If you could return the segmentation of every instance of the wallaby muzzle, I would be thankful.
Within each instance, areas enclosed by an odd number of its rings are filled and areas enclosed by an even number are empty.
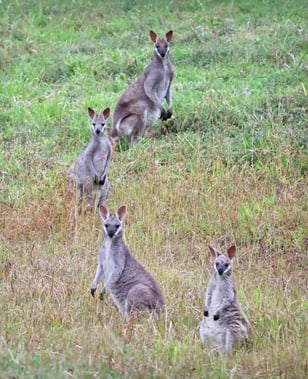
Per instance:
[[[164,46],[162,47],[158,47],[157,50],[161,57],[163,58],[166,54],[168,50],[168,48]]]

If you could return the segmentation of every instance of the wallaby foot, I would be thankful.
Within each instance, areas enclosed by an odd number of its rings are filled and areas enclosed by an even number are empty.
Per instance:
[[[106,292],[105,288],[103,288],[99,296],[99,299],[102,300],[103,300],[104,296]]]

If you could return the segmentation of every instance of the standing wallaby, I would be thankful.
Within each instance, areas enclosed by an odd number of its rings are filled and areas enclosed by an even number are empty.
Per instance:
[[[205,297],[204,318],[200,324],[200,336],[203,343],[214,348],[222,348],[228,353],[232,347],[240,342],[248,339],[249,323],[238,302],[235,288],[232,277],[232,260],[236,252],[236,248],[233,244],[227,251],[227,255],[223,255],[211,246],[208,246],[213,257],[215,257],[214,264],[214,272],[210,280]]]
[[[92,211],[94,203],[96,189],[99,190],[98,206],[102,204],[106,201],[109,189],[109,183],[107,175],[111,159],[112,151],[112,146],[110,141],[106,134],[106,119],[109,117],[110,111],[109,107],[105,109],[102,114],[97,114],[92,108],[88,108],[88,113],[92,123],[92,137],[87,147],[78,157],[68,170],[68,176],[77,184],[78,198],[79,202],[81,202],[84,192],[86,196],[86,208]]]
[[[106,207],[102,205],[99,208],[99,213],[103,223],[103,228],[105,236],[102,247],[99,252],[97,269],[95,277],[91,287],[91,293],[93,297],[98,284],[102,280],[104,280],[104,285],[99,297],[103,299],[104,294],[109,291],[119,310],[127,317],[133,309],[141,310],[147,309],[153,312],[158,319],[160,311],[164,305],[164,298],[158,285],[154,279],[136,259],[131,254],[123,239],[123,221],[126,215],[127,210],[126,206],[122,206],[116,211],[115,215],[111,215]]]
[[[119,99],[116,105],[113,116],[113,127],[110,136],[115,140],[122,137],[129,138],[131,147],[136,144],[140,136],[144,136],[148,127],[154,126],[160,115],[161,120],[166,120],[172,116],[172,106],[171,85],[174,75],[174,69],[169,59],[169,44],[173,35],[173,31],[169,31],[164,38],[159,38],[154,31],[150,31],[150,35],[151,39],[154,43],[154,56],[152,61],[145,69],[143,74],[125,90]],[[168,107],[166,112],[163,106],[164,98],[168,102]]]

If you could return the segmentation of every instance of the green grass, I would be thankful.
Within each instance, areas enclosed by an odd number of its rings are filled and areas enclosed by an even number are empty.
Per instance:
[[[304,378],[307,374],[308,310],[307,283],[307,181],[308,155],[307,6],[304,1],[162,1],[45,1],[40,2],[3,0],[0,4],[0,212],[0,282],[2,310],[0,314],[0,378]],[[97,253],[102,240],[100,220],[97,215],[77,215],[76,204],[66,191],[66,170],[89,140],[90,128],[86,107],[102,110],[108,106],[113,110],[120,94],[143,70],[152,57],[152,44],[149,37],[150,28],[160,35],[172,29],[171,58],[176,70],[173,86],[174,118],[163,125],[159,122],[135,148],[129,150],[123,141],[114,155],[110,171],[111,189],[107,205],[112,210],[124,203],[128,206],[125,234],[128,247],[160,283],[166,299],[166,314],[158,323],[146,318],[137,323],[125,322],[107,295],[103,303],[90,297],[89,290],[96,269]],[[208,242],[219,246],[230,240],[237,242],[238,252],[234,267],[239,299],[253,327],[249,343],[226,356],[212,354],[201,346],[197,327],[202,315],[204,292],[213,267],[207,249]]]

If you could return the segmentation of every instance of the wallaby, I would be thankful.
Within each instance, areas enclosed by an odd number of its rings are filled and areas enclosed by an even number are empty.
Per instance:
[[[98,206],[104,203],[107,198],[109,190],[108,172],[112,154],[112,145],[106,133],[106,121],[110,113],[110,109],[106,108],[101,114],[97,114],[92,108],[88,108],[88,113],[92,123],[92,137],[87,147],[78,157],[68,170],[68,174],[71,180],[75,182],[77,186],[78,198],[79,204],[82,200],[84,192],[86,196],[86,209],[93,210],[96,189],[99,191]]]
[[[237,299],[236,290],[233,282],[232,273],[232,261],[236,252],[236,246],[234,245],[228,248],[226,255],[222,254],[211,246],[208,246],[213,257],[215,257],[214,264],[214,271],[209,283],[205,296],[204,319],[201,321],[199,330],[201,339],[204,344],[216,349],[224,349],[227,353],[235,345],[248,339],[249,323]]]
[[[169,59],[169,44],[173,35],[173,31],[169,31],[163,38],[159,38],[154,31],[150,31],[150,37],[154,44],[154,56],[152,61],[145,69],[143,74],[125,90],[119,99],[116,105],[113,116],[113,126],[110,135],[115,140],[122,137],[125,137],[130,140],[130,145],[133,146],[138,142],[138,138],[144,136],[147,129],[155,124],[159,117],[163,120],[166,120],[172,116],[172,104],[171,85],[174,75],[174,69]],[[163,106],[164,98],[167,101],[168,107],[166,112]]]
[[[105,292],[109,291],[113,300],[116,304],[121,313],[128,317],[131,311],[136,310],[150,310],[158,319],[160,311],[164,305],[164,299],[160,288],[154,279],[136,259],[131,254],[123,239],[123,222],[127,212],[126,206],[119,207],[115,214],[111,215],[107,207],[102,204],[99,208],[99,213],[103,223],[103,230],[105,235],[104,240],[99,252],[97,269],[95,277],[91,287],[91,294],[94,296],[98,283],[104,279],[104,285],[99,298],[103,299]]]

